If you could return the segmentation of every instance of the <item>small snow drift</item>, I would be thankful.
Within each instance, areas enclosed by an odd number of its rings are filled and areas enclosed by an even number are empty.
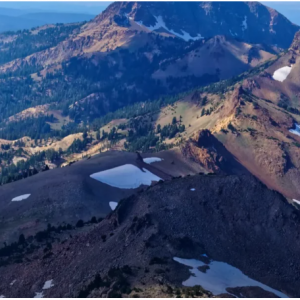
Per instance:
[[[150,157],[148,158],[144,158],[143,161],[148,164],[150,164],[154,162],[158,162],[162,161],[162,159],[157,157]]]
[[[298,204],[299,205],[300,205],[300,201],[295,199],[291,199],[294,200],[292,201]]]
[[[155,175],[146,169],[143,168],[142,170],[135,166],[130,164],[125,165],[121,166],[107,170],[92,174],[90,177],[108,185],[119,188],[124,189],[132,189],[137,188],[142,185],[151,185],[152,182],[162,180],[161,178]]]
[[[300,136],[300,127],[296,122],[295,125],[295,129],[291,129],[288,131],[296,135]]]
[[[12,199],[11,201],[21,201],[26,199],[32,194],[25,194],[20,196],[19,196]]]
[[[292,67],[288,66],[284,67],[283,67],[275,71],[272,77],[273,77],[274,80],[282,82],[285,80],[290,73],[292,69]]]
[[[197,190],[194,188],[189,189],[192,191],[193,191]]]
[[[207,265],[201,261],[194,259],[185,259],[174,257],[173,259],[179,263],[187,266],[191,267],[190,271],[191,275],[187,280],[182,283],[185,286],[192,286],[201,285],[205,289],[212,292],[215,296],[222,293],[227,293],[226,288],[233,287],[256,286],[260,287],[267,291],[271,292],[280,297],[286,298],[286,295],[268,286],[250,278],[244,274],[238,269],[226,263],[215,261],[211,261],[209,264],[209,269],[206,270],[206,273],[201,272],[198,268],[199,267]]]
[[[11,286],[14,285],[15,281],[16,282],[16,279],[14,280],[10,283]]]
[[[243,31],[247,29],[248,27],[247,20],[247,16],[245,16],[243,21],[242,24],[242,29]]]
[[[43,298],[44,296],[43,291],[42,292],[38,292],[34,293],[37,294],[32,298]]]
[[[156,24],[153,26],[147,26],[145,25],[141,22],[136,21],[137,24],[145,27],[152,31],[157,29],[162,28],[166,30],[176,36],[186,41],[193,40],[203,39],[203,38],[200,33],[195,37],[193,37],[188,33],[183,30],[180,31],[182,32],[181,34],[172,30],[173,29],[168,29],[162,17],[163,16],[154,16],[156,20]]]
[[[48,289],[54,286],[54,284],[52,284],[53,280],[52,279],[47,281],[46,281],[42,289]]]
[[[117,202],[111,202],[113,201],[109,202],[109,206],[110,206],[112,210],[115,210],[118,204]]]
[[[5,298],[5,296],[4,295],[0,295],[0,298]]]

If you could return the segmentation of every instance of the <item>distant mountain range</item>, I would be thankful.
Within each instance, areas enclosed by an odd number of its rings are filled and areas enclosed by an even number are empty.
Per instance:
[[[14,31],[26,29],[30,29],[34,27],[42,26],[47,24],[66,23],[74,23],[79,22],[88,21],[95,17],[95,15],[83,13],[52,12],[41,12],[31,11],[1,7],[0,8],[0,32],[10,31]]]

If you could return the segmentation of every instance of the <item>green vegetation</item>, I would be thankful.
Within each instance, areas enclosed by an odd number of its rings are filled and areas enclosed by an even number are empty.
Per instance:
[[[44,253],[48,253],[43,257],[44,259],[50,256],[49,252],[51,251],[52,247],[52,243],[56,241],[60,241],[59,234],[69,233],[78,228],[101,222],[104,219],[100,218],[92,217],[91,220],[85,222],[81,220],[78,221],[75,226],[71,225],[64,222],[57,226],[53,226],[50,224],[48,224],[46,229],[38,232],[34,235],[29,236],[26,238],[24,234],[20,234],[17,242],[14,242],[8,245],[4,242],[4,247],[0,248],[0,266],[5,265],[16,262],[22,262],[24,255],[32,253],[44,246]],[[76,226],[79,222],[81,226]]]
[[[16,155],[20,155],[24,153],[21,147],[18,151],[11,150],[8,152],[0,153],[0,163],[1,169],[0,180],[0,184],[4,184],[15,181],[32,176],[36,174],[41,171],[44,171],[50,168],[45,164],[45,160],[53,162],[61,157],[62,152],[60,151],[58,152],[52,149],[49,149],[30,156],[30,158],[19,161],[16,165],[11,163],[14,156]]]
[[[281,98],[278,103],[278,106],[286,110],[291,113],[295,114],[300,115],[300,110],[296,108],[290,106],[289,104],[289,100],[287,99],[285,99]]]
[[[41,81],[33,81],[30,76],[11,77],[11,74],[4,74],[0,88],[0,138],[14,140],[24,136],[30,136],[38,145],[38,140],[53,138],[60,139],[71,134],[81,132],[85,133],[87,129],[96,131],[96,140],[101,141],[108,140],[110,146],[125,138],[125,149],[129,151],[160,151],[174,147],[174,144],[166,143],[165,140],[179,137],[176,143],[180,143],[182,134],[185,130],[185,126],[174,117],[171,124],[154,128],[151,122],[145,120],[144,116],[150,116],[160,111],[162,107],[172,104],[188,95],[193,91],[199,96],[199,105],[205,106],[208,101],[207,97],[200,98],[202,92],[222,94],[233,88],[233,85],[247,77],[257,74],[269,66],[273,61],[268,62],[234,78],[205,86],[208,82],[204,80],[193,80],[187,83],[184,78],[176,87],[170,88],[173,79],[168,78],[169,88],[161,86],[159,82],[148,78],[162,58],[166,59],[171,52],[174,42],[176,51],[181,51],[182,45],[180,41],[171,40],[164,44],[159,36],[155,41],[165,47],[163,56],[155,56],[152,62],[146,61],[142,51],[153,49],[151,45],[147,45],[135,54],[123,49],[107,54],[109,59],[101,61],[101,68],[82,58],[74,58],[69,62],[63,64],[62,69],[50,73]],[[20,150],[9,149],[7,145],[2,145],[0,156],[1,173],[0,183],[3,184],[33,175],[45,168],[45,160],[55,161],[62,157],[62,151],[56,152],[42,152],[27,160],[29,154],[23,151],[24,142],[18,140],[15,144]],[[53,130],[48,123],[56,123],[55,117],[47,115],[10,122],[6,121],[8,117],[29,107],[49,103],[56,109],[61,109],[64,115],[68,115],[75,121],[63,126],[61,130]],[[65,154],[79,153],[87,148],[92,139],[86,136],[82,139],[76,139],[68,149]],[[126,71],[123,76],[112,81],[107,79],[118,71],[116,66],[109,65],[110,58],[119,62],[125,63],[130,71]],[[109,132],[100,132],[100,128],[112,121],[121,118],[129,119],[129,123],[111,128]],[[203,107],[201,115],[210,115],[217,105],[207,109]],[[77,101],[93,93],[101,98]],[[15,165],[11,162],[16,155],[25,159]],[[102,100],[107,103],[106,99],[110,99],[109,106],[104,109]],[[63,28],[66,35],[76,28]],[[28,67],[29,74],[37,66],[26,66],[22,72]],[[23,39],[29,39],[31,34],[24,33]],[[139,74],[142,69],[147,69],[150,73]],[[133,86],[140,87],[128,90],[125,86]],[[178,93],[182,90],[192,89],[186,92]],[[138,102],[141,98],[149,101]],[[128,134],[120,133],[126,129]],[[41,32],[41,39],[46,37]],[[195,88],[196,84],[201,87]]]
[[[100,274],[96,274],[91,282],[79,291],[78,298],[87,298],[93,290],[98,289],[102,287],[109,287],[107,297],[110,298],[121,298],[123,294],[130,294],[131,290],[130,285],[128,280],[128,276],[133,276],[133,272],[131,268],[127,265],[120,268],[112,268],[108,271],[107,276],[101,278]]]
[[[66,39],[74,30],[79,28],[83,23],[79,24],[71,24],[65,25],[61,24],[57,24],[53,27],[50,27],[40,30],[35,34],[34,29],[30,30],[25,30],[14,32],[1,33],[7,37],[11,36],[12,40],[11,42],[7,43],[0,42],[0,65],[18,58],[23,58],[29,55],[52,47],[56,45],[60,42]]]
[[[55,130],[51,129],[50,123],[56,122],[56,119],[51,115],[44,115],[46,116],[32,117],[16,121],[5,123],[0,124],[0,138],[8,140],[15,140],[27,136],[33,139],[46,139],[55,137],[59,138],[63,138],[68,135],[84,131],[84,128],[80,127],[74,123],[69,123],[62,126],[61,130]]]
[[[159,151],[168,149],[174,146],[173,144],[168,144],[164,143],[165,138],[171,139],[175,137],[177,133],[181,133],[185,131],[185,126],[177,123],[176,117],[174,117],[171,124],[165,125],[162,129],[159,123],[155,131],[151,122],[144,122],[143,118],[131,119],[128,125],[129,129],[128,135],[126,138],[126,142],[124,145],[125,149],[131,152],[139,151],[144,152]]]

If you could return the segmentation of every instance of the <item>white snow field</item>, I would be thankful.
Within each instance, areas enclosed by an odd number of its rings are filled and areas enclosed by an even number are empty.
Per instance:
[[[270,287],[250,278],[244,274],[238,269],[224,262],[212,261],[209,264],[209,269],[204,273],[198,270],[198,267],[206,265],[206,264],[198,260],[194,259],[185,259],[174,257],[173,259],[179,263],[193,268],[190,270],[191,276],[185,281],[182,284],[189,287],[197,285],[201,285],[205,289],[212,292],[215,296],[222,293],[228,293],[225,288],[232,287],[257,286],[262,288],[267,291],[271,292],[280,297],[287,298],[286,295]]]
[[[43,298],[44,296],[43,291],[42,292],[38,292],[34,293],[37,294],[32,298]]]
[[[162,159],[157,157],[150,157],[148,158],[144,158],[143,161],[148,164],[150,164],[154,162],[158,162],[162,161]]]
[[[26,199],[32,194],[25,194],[20,196],[19,196],[12,199],[11,201],[21,201]]]
[[[110,203],[109,201],[109,205],[113,211],[114,210],[115,210],[118,204],[119,203],[111,201]]]
[[[90,177],[108,185],[119,188],[124,189],[132,189],[137,188],[142,185],[151,185],[152,181],[158,181],[163,179],[155,175],[146,169],[143,168],[142,170],[135,166],[131,164],[126,164],[121,166],[107,170],[92,174]]]
[[[291,129],[288,131],[294,134],[300,136],[300,127],[297,123],[295,125],[295,129]]]
[[[277,81],[283,82],[287,77],[290,73],[292,69],[292,67],[288,66],[284,67],[283,67],[275,71],[273,75],[273,79]]]
[[[141,26],[143,26],[149,29],[150,30],[156,30],[160,28],[163,28],[173,34],[180,38],[184,39],[185,41],[202,39],[205,38],[200,35],[202,34],[199,34],[195,37],[193,37],[188,33],[183,30],[181,30],[182,34],[179,33],[172,30],[173,29],[168,29],[162,17],[163,16],[154,16],[156,20],[156,24],[153,26],[147,26],[145,25],[141,22],[136,21],[137,24]]]
[[[42,289],[48,289],[54,286],[54,284],[52,284],[53,280],[52,279],[47,281],[46,281]]]

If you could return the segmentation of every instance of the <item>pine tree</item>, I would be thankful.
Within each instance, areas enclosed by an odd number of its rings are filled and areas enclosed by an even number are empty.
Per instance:
[[[18,242],[20,245],[25,244],[26,240],[25,239],[24,234],[21,234],[19,237],[19,241]]]

